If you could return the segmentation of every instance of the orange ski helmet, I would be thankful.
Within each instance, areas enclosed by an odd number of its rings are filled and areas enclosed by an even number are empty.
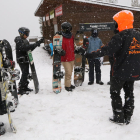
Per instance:
[[[113,19],[117,22],[118,26],[118,28],[119,32],[120,32],[126,29],[130,29],[133,28],[134,17],[132,12],[128,10],[123,10],[119,12],[113,16]]]

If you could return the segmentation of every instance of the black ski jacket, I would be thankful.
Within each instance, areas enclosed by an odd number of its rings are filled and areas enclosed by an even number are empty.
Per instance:
[[[101,57],[101,56],[114,54],[114,59],[112,69],[112,76],[118,78],[122,80],[140,80],[140,32],[137,31],[133,29],[128,29],[120,32],[113,36],[110,42],[106,45],[101,48],[102,49],[96,52],[93,52],[93,57]]]
[[[27,51],[31,50],[32,51],[37,47],[37,43],[31,44],[30,45],[27,39],[23,39],[19,36],[17,37],[16,37],[14,41],[15,41],[16,45],[16,55],[17,63],[21,63],[19,61],[20,58],[24,57],[26,62],[28,61],[27,55]]]

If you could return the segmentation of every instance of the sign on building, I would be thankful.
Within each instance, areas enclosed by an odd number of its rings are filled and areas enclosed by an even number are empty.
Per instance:
[[[91,31],[91,29],[96,27],[97,28],[99,29],[97,30],[103,31],[114,30],[115,29],[114,22],[108,22],[106,23],[82,23],[78,24],[80,25],[80,31]]]
[[[50,20],[49,19],[49,14],[47,14],[46,17],[46,21]]]
[[[62,5],[61,5],[55,9],[55,15],[56,17],[59,16],[63,15]]]
[[[53,9],[50,13],[50,19],[53,19],[54,17],[54,11]]]

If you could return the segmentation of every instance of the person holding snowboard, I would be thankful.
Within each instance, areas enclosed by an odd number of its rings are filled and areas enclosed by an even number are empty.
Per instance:
[[[63,56],[61,56],[61,60],[63,67],[64,65],[65,73],[65,90],[69,91],[73,91],[71,90],[75,89],[75,85],[74,87],[71,83],[71,79],[74,63],[75,58],[74,49],[74,38],[71,32],[72,30],[72,26],[69,22],[65,22],[61,24],[61,26],[62,32],[58,32],[58,34],[62,34],[63,38],[62,44],[62,48],[65,52],[65,55]]]
[[[96,83],[101,85],[105,84],[101,81],[101,72],[100,65],[101,67],[100,57],[96,58],[92,59],[94,58],[90,58],[88,59],[89,69],[89,80],[88,85],[90,85],[94,84],[94,68],[95,66],[96,78]],[[95,28],[92,28],[91,32],[91,36],[87,39],[89,39],[89,45],[87,51],[87,53],[91,53],[92,51],[96,51],[101,48],[102,44],[103,45],[101,40],[98,36],[98,30],[95,26]]]
[[[106,55],[114,55],[114,59],[113,63],[112,70],[111,84],[110,91],[112,102],[113,117],[109,119],[111,121],[118,124],[125,124],[123,123],[129,124],[131,120],[131,116],[133,115],[134,107],[134,92],[133,94],[134,86],[134,81],[139,80],[140,80],[140,32],[137,31],[133,29],[133,27],[134,17],[132,12],[128,10],[122,10],[114,15],[113,17],[115,26],[115,31],[114,29],[115,34],[112,38],[109,43],[101,48],[102,49],[95,52],[95,51],[90,54],[85,55],[89,58],[93,58],[100,57]],[[120,94],[120,92],[122,88],[124,89],[125,95],[124,105],[122,105],[122,100]]]
[[[27,53],[27,51],[31,50],[32,52],[37,46],[39,47],[42,42],[43,44],[44,39],[43,38],[38,41],[37,42],[33,44],[29,44],[28,40],[26,39],[29,35],[30,31],[28,28],[22,27],[21,28],[20,27],[18,31],[20,35],[21,36],[17,36],[15,39],[16,47],[16,56],[17,62],[19,65],[22,72],[22,74],[19,84],[19,89],[18,94],[24,95],[22,94],[29,94],[27,93],[33,90],[28,87],[29,81],[28,82],[29,71],[29,63]]]

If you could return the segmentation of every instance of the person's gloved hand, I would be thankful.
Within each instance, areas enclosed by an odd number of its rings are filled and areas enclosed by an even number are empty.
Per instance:
[[[40,47],[40,44],[44,42],[44,38],[41,38],[40,40],[36,42],[36,45]]]
[[[42,38],[39,40],[40,44],[44,42],[44,38]]]

